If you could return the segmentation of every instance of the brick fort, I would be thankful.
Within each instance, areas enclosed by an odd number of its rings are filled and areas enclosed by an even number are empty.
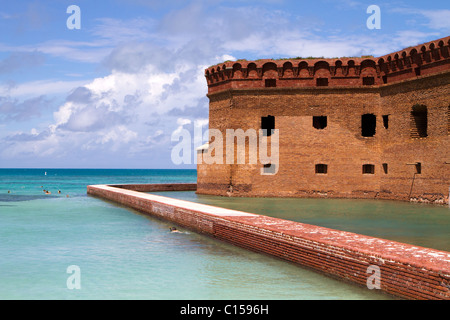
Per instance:
[[[272,129],[277,129],[279,141],[279,163],[275,174],[271,165],[256,163],[205,163],[201,158],[211,150],[207,145],[198,151],[198,169],[197,192],[202,194],[255,197],[309,197],[387,199],[448,204],[450,180],[450,36],[379,57],[283,59],[249,61],[245,60],[229,61],[208,68],[204,71],[208,86],[209,110],[209,128],[219,129],[225,138],[227,129],[266,129],[270,142]]]

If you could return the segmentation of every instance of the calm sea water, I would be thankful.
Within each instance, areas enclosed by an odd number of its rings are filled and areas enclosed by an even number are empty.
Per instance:
[[[0,299],[186,299],[190,300],[207,299],[391,299],[383,294],[326,277],[317,273],[277,259],[244,250],[186,230],[182,233],[169,233],[170,223],[145,216],[127,208],[86,195],[86,186],[90,184],[192,182],[196,181],[196,170],[80,170],[58,169],[0,169]],[[334,225],[354,219],[362,208],[371,213],[376,202],[355,203],[337,202],[314,203],[309,201],[296,203],[289,201],[233,199],[198,196],[192,193],[170,193],[174,196],[266,214],[277,212],[283,217]],[[449,228],[434,226],[449,222],[441,217],[449,212],[430,206],[421,208],[433,226],[428,233],[424,233],[423,220],[418,222],[417,236],[421,238],[435,237]],[[357,229],[384,229],[386,225],[378,222],[379,217],[366,213],[352,226]],[[74,265],[79,268],[80,289],[69,289],[66,282],[73,275],[67,272],[68,267]],[[390,230],[393,234],[403,222],[399,220]],[[327,216],[321,212],[326,207],[336,215]],[[336,208],[342,205],[346,209],[338,212]],[[383,207],[377,207],[376,212],[383,212]],[[52,193],[45,194],[44,189]]]

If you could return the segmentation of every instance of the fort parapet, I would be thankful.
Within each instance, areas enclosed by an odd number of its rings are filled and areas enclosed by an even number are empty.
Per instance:
[[[201,161],[203,154],[213,150],[203,150],[199,155],[197,193],[236,196],[313,197],[376,198],[439,203],[448,203],[450,176],[450,41],[450,36],[376,58],[372,57],[324,59],[247,60],[229,61],[205,69],[210,104],[209,127],[220,130],[224,136],[227,129],[279,129],[279,167],[276,174],[261,175],[262,164],[206,164]]]
[[[334,59],[310,58],[281,59],[277,60],[263,59],[255,61],[240,60],[236,61],[228,61],[206,69],[205,74],[208,86],[208,93],[211,94],[229,89],[258,88],[276,87],[281,88],[343,87],[368,86],[390,84],[408,79],[413,79],[443,71],[449,71],[450,50],[449,52],[450,36],[441,39],[406,49],[377,58],[372,57],[338,58]]]

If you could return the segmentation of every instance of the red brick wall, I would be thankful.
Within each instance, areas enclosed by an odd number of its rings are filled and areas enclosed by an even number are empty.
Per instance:
[[[272,176],[260,175],[262,164],[198,164],[198,192],[206,194],[245,196],[337,197],[360,198],[378,198],[443,203],[447,203],[450,183],[450,164],[449,131],[450,61],[447,38],[376,59],[310,60],[306,69],[303,62],[262,60],[257,62],[244,62],[248,65],[254,64],[254,68],[243,68],[232,61],[206,70],[210,102],[209,127],[221,130],[224,138],[226,129],[261,129],[261,117],[269,115],[275,116],[276,127],[280,134],[280,164],[278,173]],[[411,138],[411,110],[417,104],[426,105],[428,122],[426,138]],[[376,134],[372,137],[362,137],[361,132],[361,118],[362,114],[374,114],[376,118]],[[324,130],[317,130],[312,125],[313,116],[327,116],[328,124]],[[315,78],[329,76],[329,87],[315,87]],[[375,165],[375,175],[362,174],[363,163]],[[375,86],[362,86],[362,78],[368,75],[375,76]],[[328,174],[315,174],[315,164],[328,164]],[[277,80],[277,88],[264,88],[265,77]],[[421,162],[422,174],[415,174],[415,162]],[[383,118],[386,114],[389,119],[389,128],[384,128]],[[383,84],[383,76],[389,76],[387,84]],[[416,75],[415,68],[422,68],[420,75]],[[383,163],[387,164],[387,174],[383,169]],[[439,47],[439,55],[434,51]]]
[[[450,253],[371,237],[264,216],[237,212],[223,209],[217,214],[210,210],[211,206],[196,204],[194,208],[190,203],[163,197],[156,197],[129,190],[104,186],[88,186],[88,194],[117,202],[156,217],[167,220],[196,231],[247,249],[277,257],[315,270],[336,278],[366,286],[369,278],[368,266],[377,266],[380,271],[380,290],[405,299],[450,299]]]
[[[142,192],[169,191],[195,191],[197,187],[195,183],[176,183],[174,184],[134,184],[116,185],[112,185],[115,187],[130,190]]]

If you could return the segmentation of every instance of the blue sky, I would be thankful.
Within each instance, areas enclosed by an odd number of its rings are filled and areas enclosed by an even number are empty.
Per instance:
[[[144,0],[78,1],[49,0],[45,1],[20,1],[1,2],[0,10],[0,167],[65,168],[178,168],[171,160],[171,151],[176,143],[171,141],[172,132],[185,128],[191,131],[195,123],[207,128],[208,110],[207,88],[203,73],[206,67],[226,60],[320,56],[333,57],[371,55],[377,56],[450,35],[450,6],[447,1],[403,1],[318,0],[314,1],[262,0],[195,1],[183,0],[148,1]],[[369,30],[366,25],[368,5],[379,5],[381,12],[381,29]],[[67,29],[66,21],[71,16],[66,11],[69,5],[77,5],[81,10],[81,29]]]

